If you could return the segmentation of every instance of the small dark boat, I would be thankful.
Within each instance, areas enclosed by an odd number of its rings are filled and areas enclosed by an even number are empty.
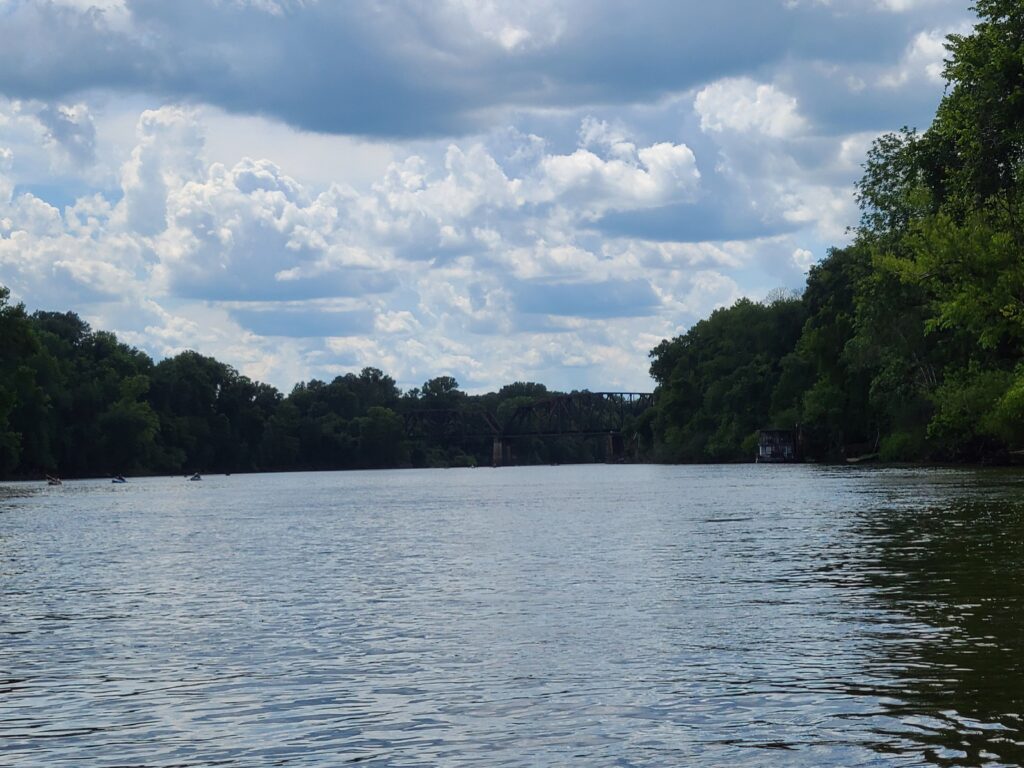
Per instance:
[[[60,486],[64,483],[58,478],[53,476],[47,475],[46,477],[47,481],[47,485],[52,486]]]
[[[114,484],[123,484],[128,482],[122,475],[117,475],[112,478],[111,482]]]
[[[196,472],[188,479],[191,481],[201,481],[202,479],[201,475],[197,472]]]

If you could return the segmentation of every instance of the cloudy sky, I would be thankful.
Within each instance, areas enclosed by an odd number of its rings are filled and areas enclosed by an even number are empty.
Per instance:
[[[481,391],[515,380],[538,380],[556,388],[650,389],[648,351],[742,294],[759,299],[775,288],[799,288],[808,266],[845,240],[858,215],[851,191],[872,138],[903,125],[926,127],[942,93],[943,38],[970,28],[969,0],[452,0],[339,2],[316,0],[0,0],[0,281],[31,309],[70,309],[158,358],[191,348],[229,362],[245,374],[287,389],[296,381],[378,366],[409,388],[437,375],[454,375],[467,391]]]

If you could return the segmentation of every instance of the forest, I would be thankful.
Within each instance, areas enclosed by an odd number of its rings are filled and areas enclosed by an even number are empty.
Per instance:
[[[651,372],[658,385],[657,407],[644,419],[652,458],[670,462],[751,460],[759,427],[799,428],[805,456],[823,461],[873,455],[884,461],[1011,462],[1024,448],[1024,49],[1024,5],[1017,0],[977,0],[978,20],[971,34],[949,36],[944,74],[948,85],[930,127],[922,132],[905,128],[874,141],[855,192],[863,215],[849,246],[834,249],[810,271],[802,295],[755,303],[746,299],[719,311],[653,350]]]
[[[1024,7],[1017,0],[977,0],[978,21],[971,33],[947,38],[946,91],[927,131],[905,129],[879,137],[868,154],[856,193],[863,214],[849,245],[833,249],[810,270],[802,293],[778,292],[767,301],[739,300],[652,349],[650,373],[657,385],[653,406],[626,426],[634,458],[659,462],[751,461],[762,427],[798,429],[804,457],[827,462],[866,456],[889,462],[1007,462],[1024,453]],[[481,432],[454,432],[443,420],[423,421],[410,432],[411,412],[484,413],[499,426],[517,407],[553,395],[541,384],[518,381],[490,394],[469,396],[447,375],[403,393],[386,373],[371,367],[324,382],[301,382],[287,394],[243,376],[228,365],[191,351],[157,362],[106,332],[93,330],[73,313],[27,312],[0,287],[0,477],[30,477],[49,472],[73,476],[140,473],[472,465],[490,463],[491,439]],[[524,441],[517,448],[517,463],[596,461],[603,455],[592,439],[565,436]]]
[[[10,303],[8,290],[0,287],[0,477],[34,478],[49,474],[71,477],[193,472],[232,472],[490,465],[494,432],[517,416],[519,432],[531,432],[530,413],[524,418],[519,407],[558,396],[537,383],[516,382],[484,395],[467,395],[452,376],[439,376],[403,393],[386,373],[371,367],[324,382],[316,379],[297,384],[286,396],[270,385],[254,381],[218,360],[189,350],[155,363],[148,355],[118,341],[112,333],[93,330],[74,313],[26,312],[23,306]],[[514,440],[515,463],[568,463],[604,460],[602,444],[591,436],[567,434],[541,437],[525,435]]]

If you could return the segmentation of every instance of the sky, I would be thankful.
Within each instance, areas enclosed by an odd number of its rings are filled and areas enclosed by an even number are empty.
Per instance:
[[[517,0],[363,0],[0,0],[0,282],[31,310],[70,310],[158,359],[192,348],[289,392],[293,383],[378,366],[406,388],[449,374],[467,391],[480,393],[513,381],[540,381],[556,389],[651,390],[649,350],[744,295],[759,301],[778,289],[800,289],[809,266],[848,241],[859,216],[853,193],[867,149],[878,135],[905,126],[926,128],[943,94],[944,36],[972,28],[969,0]]]

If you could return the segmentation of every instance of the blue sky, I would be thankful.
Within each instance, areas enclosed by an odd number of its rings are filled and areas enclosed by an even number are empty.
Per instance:
[[[410,388],[436,375],[453,375],[470,392],[528,379],[559,388],[649,389],[648,351],[742,294],[760,299],[775,288],[800,288],[808,266],[845,241],[859,215],[851,192],[866,150],[877,135],[904,125],[926,127],[943,92],[943,38],[971,27],[967,2],[943,0],[648,0],[337,2],[316,0],[0,0],[0,281],[31,309],[70,309],[158,358],[190,348],[218,357],[250,376],[281,386],[376,365]]]

